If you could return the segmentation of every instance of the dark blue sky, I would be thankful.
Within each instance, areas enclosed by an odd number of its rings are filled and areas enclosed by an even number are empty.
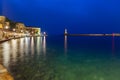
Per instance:
[[[45,31],[49,34],[53,34],[58,33],[56,34],[61,34],[64,32],[64,28],[67,28],[69,33],[111,33],[113,32],[120,33],[120,1],[118,0],[2,0],[2,15],[4,15],[14,21],[21,22],[25,23],[27,26],[37,26],[41,27],[43,31]]]

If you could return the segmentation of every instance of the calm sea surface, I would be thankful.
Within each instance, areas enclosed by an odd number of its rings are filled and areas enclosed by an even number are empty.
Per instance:
[[[49,36],[47,37],[29,37],[18,39],[14,39],[0,44],[0,64],[2,64],[6,67],[16,80],[120,80],[120,37],[77,37],[57,36]]]

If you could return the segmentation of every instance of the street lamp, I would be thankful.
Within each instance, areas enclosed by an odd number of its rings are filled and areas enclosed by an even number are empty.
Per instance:
[[[15,29],[12,30],[15,32]]]
[[[5,29],[8,29],[10,27],[6,26],[5,25]]]
[[[23,32],[23,30],[20,31]]]

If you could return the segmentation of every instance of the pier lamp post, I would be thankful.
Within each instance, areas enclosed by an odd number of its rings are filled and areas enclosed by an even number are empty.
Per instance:
[[[15,29],[12,30],[15,32]]]
[[[5,26],[5,29],[9,29],[9,27],[7,26]]]
[[[9,26],[5,26],[4,29],[4,31],[7,31],[9,28]]]

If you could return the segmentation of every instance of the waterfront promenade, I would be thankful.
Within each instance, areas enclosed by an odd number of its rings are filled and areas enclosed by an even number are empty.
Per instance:
[[[17,39],[22,38],[24,37],[11,37],[9,38],[4,38],[0,40],[0,43],[2,43],[6,41],[8,41],[12,39]]]

